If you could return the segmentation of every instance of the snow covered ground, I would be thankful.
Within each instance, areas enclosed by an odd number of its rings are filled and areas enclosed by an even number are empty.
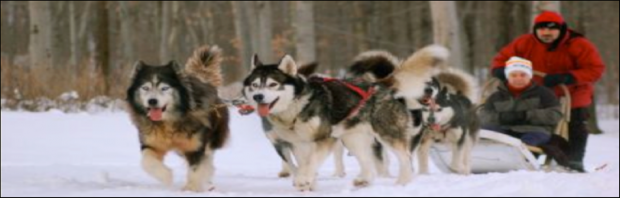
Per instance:
[[[175,170],[175,188],[166,189],[142,172],[139,164],[140,156],[137,134],[126,115],[121,113],[100,114],[96,115],[53,112],[38,114],[1,112],[1,196],[8,196],[198,196],[230,197],[261,196],[275,197],[294,196],[334,196],[338,197],[361,196],[577,196],[604,196],[619,197],[619,121],[602,121],[607,134],[592,137],[586,162],[591,170],[603,164],[609,164],[604,170],[587,174],[570,174],[531,172],[517,172],[502,174],[472,175],[468,177],[435,173],[428,176],[417,176],[412,184],[406,187],[395,187],[395,179],[378,179],[372,187],[357,190],[350,183],[359,170],[353,158],[346,159],[348,177],[344,179],[332,178],[333,163],[330,159],[323,167],[320,174],[317,191],[312,193],[297,193],[290,180],[276,178],[281,163],[262,132],[259,120],[253,116],[249,117],[233,116],[232,140],[225,150],[219,152],[216,158],[217,171],[215,181],[217,188],[214,192],[194,194],[180,191],[184,181],[185,164],[177,157],[169,157],[166,163]],[[391,173],[397,172],[394,162]]]

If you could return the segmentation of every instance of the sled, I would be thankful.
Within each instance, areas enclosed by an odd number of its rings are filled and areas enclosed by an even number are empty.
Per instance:
[[[493,131],[480,130],[480,138],[476,146],[473,148],[471,158],[472,174],[499,173],[503,173],[522,170],[534,171],[545,170],[550,171],[553,164],[553,159],[545,155],[541,148],[527,145],[523,143],[519,139]],[[440,144],[434,144],[430,151],[430,155],[431,159],[440,170],[445,173],[454,173],[450,167],[452,155],[452,150],[448,145]],[[568,140],[568,125],[570,121],[571,113],[571,99],[569,90],[566,85],[559,85],[565,94],[560,100],[562,108],[563,118],[559,122],[556,128],[555,134],[567,140]],[[499,79],[492,79],[484,85],[481,104],[488,98],[501,82]],[[535,72],[536,76],[543,77],[547,75],[540,72]]]
[[[491,131],[483,130],[480,133],[480,139],[472,151],[472,157],[471,161],[473,174],[495,173],[503,173],[520,170],[529,170],[534,171],[539,170],[541,166],[532,152],[520,140],[507,135]],[[450,166],[452,155],[452,148],[448,145],[439,143],[433,145],[430,151],[430,156],[438,169],[445,173],[452,173]]]

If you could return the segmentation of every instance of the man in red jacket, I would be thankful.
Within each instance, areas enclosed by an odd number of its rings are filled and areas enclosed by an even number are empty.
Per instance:
[[[538,83],[555,89],[557,95],[561,97],[563,93],[557,86],[563,84],[568,85],[572,99],[572,115],[569,132],[571,148],[569,152],[571,168],[584,171],[583,161],[589,134],[586,124],[589,117],[587,108],[592,105],[595,88],[594,84],[601,78],[605,68],[598,51],[595,46],[582,35],[570,29],[560,14],[553,12],[545,11],[535,18],[534,32],[520,37],[504,48],[494,59],[492,69],[493,76],[505,81],[505,63],[511,57],[516,56],[531,60],[534,66],[534,70],[549,74],[545,77],[533,79]]]

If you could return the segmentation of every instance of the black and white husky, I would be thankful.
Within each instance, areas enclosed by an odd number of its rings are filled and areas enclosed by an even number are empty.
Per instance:
[[[404,103],[395,100],[389,95],[390,91],[376,92],[371,93],[370,89],[363,89],[343,81],[320,78],[308,78],[299,74],[296,62],[289,56],[284,57],[278,64],[267,65],[260,62],[256,55],[252,60],[253,70],[244,82],[244,95],[249,104],[255,107],[259,115],[266,118],[271,130],[267,133],[272,141],[279,142],[281,153],[292,153],[292,155],[283,155],[283,159],[288,162],[295,160],[298,164],[297,169],[293,171],[294,179],[294,186],[301,191],[309,191],[315,188],[317,170],[339,140],[356,157],[360,164],[362,171],[353,184],[359,187],[369,185],[375,175],[375,137],[379,136],[381,140],[388,140],[391,145],[402,148],[402,153],[398,155],[403,172],[399,177],[399,184],[406,184],[410,182],[412,175],[410,148],[410,140],[414,135],[413,122]],[[383,101],[383,97],[390,100]],[[398,115],[404,117],[394,117]]]
[[[420,172],[424,174],[428,173],[428,166],[429,150],[433,142],[443,142],[451,144],[453,152],[451,167],[454,172],[461,174],[471,174],[471,151],[478,140],[479,124],[474,103],[477,101],[476,82],[472,76],[456,69],[446,67],[448,61],[449,51],[441,46],[434,45],[422,49],[414,54],[403,63],[390,80],[385,82],[394,90],[395,97],[404,99],[411,111],[423,115],[424,130],[421,137],[417,138],[420,142],[418,153],[420,165]]]

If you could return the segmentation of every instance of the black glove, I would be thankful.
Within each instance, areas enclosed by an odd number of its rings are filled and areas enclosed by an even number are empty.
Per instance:
[[[575,83],[576,81],[574,77],[570,74],[550,74],[552,75],[548,75],[542,80],[544,80],[544,84],[547,88],[548,87],[552,88],[562,84],[569,85],[571,85]]]
[[[505,73],[505,69],[507,68],[503,67],[501,68],[497,68],[492,71],[492,73],[493,77],[497,78],[504,82],[508,81],[507,80],[507,77]]]
[[[504,112],[499,114],[499,118],[500,124],[505,125],[511,125],[509,126],[516,125],[520,125],[525,124],[525,122],[527,118],[527,113],[523,111],[521,112]]]

